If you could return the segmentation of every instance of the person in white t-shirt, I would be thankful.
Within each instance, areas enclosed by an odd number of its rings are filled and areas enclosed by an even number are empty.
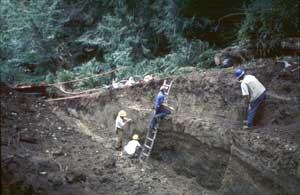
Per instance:
[[[124,127],[127,123],[131,121],[131,119],[127,118],[126,119],[127,113],[123,110],[119,111],[119,112],[115,122],[115,129],[117,136],[117,140],[116,147],[114,147],[118,150],[120,150],[122,148],[123,136],[124,131]]]
[[[248,97],[246,100],[248,105],[247,126],[243,127],[246,128],[252,128],[253,126],[253,121],[257,110],[266,97],[266,89],[261,82],[259,82],[257,78],[255,76],[251,75],[245,75],[245,70],[243,69],[236,69],[235,74],[236,78],[240,81],[241,85],[241,87],[242,95]]]
[[[130,157],[134,158],[138,157],[140,149],[141,149],[141,145],[138,140],[139,140],[139,136],[136,134],[134,134],[131,141],[129,141],[127,145],[124,148],[125,153]]]

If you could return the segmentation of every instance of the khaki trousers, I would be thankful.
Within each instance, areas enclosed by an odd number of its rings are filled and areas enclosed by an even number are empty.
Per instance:
[[[116,132],[117,136],[117,138],[116,149],[120,149],[121,148],[123,143],[122,144],[123,140],[123,135],[124,131],[125,130],[121,129],[118,128]]]

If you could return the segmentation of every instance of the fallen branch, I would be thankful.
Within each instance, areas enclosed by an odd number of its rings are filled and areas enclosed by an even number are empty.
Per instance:
[[[93,96],[97,94],[99,94],[99,92],[95,92],[97,93],[87,94],[83,94],[67,97],[59,98],[44,100],[47,102],[56,101],[63,100],[72,99],[84,97]]]
[[[45,84],[40,84],[42,85],[20,85],[13,87],[13,89],[19,92],[26,93],[31,93],[42,94],[46,94],[46,88],[49,86]]]
[[[54,87],[56,87],[64,93],[66,94],[75,95],[79,95],[85,93],[89,93],[94,91],[98,91],[103,88],[95,88],[87,90],[75,92],[70,92],[65,90],[63,86],[64,85],[57,85]]]

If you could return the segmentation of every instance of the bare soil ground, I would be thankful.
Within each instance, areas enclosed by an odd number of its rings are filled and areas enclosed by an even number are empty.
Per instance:
[[[114,150],[113,145],[114,139],[107,137],[105,141],[100,137],[88,132],[88,128],[81,124],[82,128],[78,128],[78,124],[69,125],[70,122],[64,121],[54,113],[53,106],[47,104],[43,98],[25,95],[11,91],[3,86],[1,94],[1,168],[2,194],[50,194],[57,195],[78,194],[82,195],[103,194],[199,194],[216,194],[198,185],[195,179],[178,175],[166,165],[155,162],[147,164],[140,164],[136,160],[132,160],[120,155],[119,151]]]

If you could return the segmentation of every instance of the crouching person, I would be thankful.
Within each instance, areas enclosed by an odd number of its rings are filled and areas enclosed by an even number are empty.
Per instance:
[[[131,141],[129,141],[127,145],[124,148],[124,150],[125,154],[129,156],[129,158],[138,158],[140,152],[142,148],[141,145],[138,140],[139,140],[139,136],[136,134],[134,134]]]

